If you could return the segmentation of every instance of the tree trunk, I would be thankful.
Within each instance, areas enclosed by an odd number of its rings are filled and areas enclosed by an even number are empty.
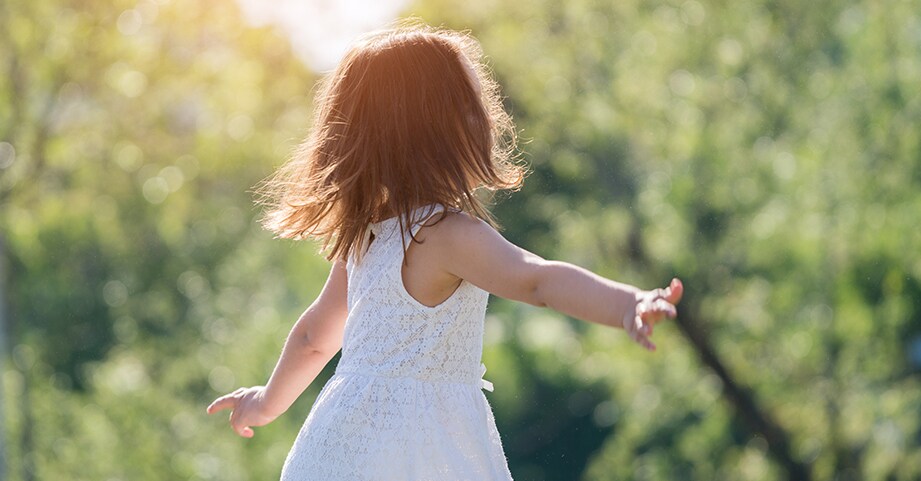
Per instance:
[[[780,424],[776,422],[767,410],[760,406],[751,390],[735,378],[713,347],[700,319],[699,309],[687,295],[678,307],[679,314],[675,321],[681,333],[689,342],[703,364],[716,374],[723,384],[721,395],[732,407],[738,420],[752,432],[763,437],[768,445],[768,452],[785,470],[789,479],[793,481],[810,481],[812,477],[811,466],[798,460],[793,454],[789,434]],[[639,228],[640,222],[636,220],[629,244],[629,256],[632,261],[653,269],[658,266],[648,255],[643,247],[642,234]],[[665,278],[665,274],[658,276]]]
[[[722,361],[710,343],[708,338],[697,319],[697,312],[693,304],[682,303],[679,316],[676,320],[678,328],[691,344],[703,363],[719,377],[723,384],[722,395],[733,407],[738,418],[753,432],[763,437],[767,441],[769,454],[785,469],[790,480],[807,481],[811,479],[811,468],[796,458],[792,452],[789,435],[757,401],[749,388],[738,382]]]

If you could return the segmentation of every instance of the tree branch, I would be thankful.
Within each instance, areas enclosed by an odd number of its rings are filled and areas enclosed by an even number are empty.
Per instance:
[[[733,407],[738,418],[752,431],[763,437],[768,442],[768,451],[787,472],[789,479],[807,481],[811,479],[811,467],[797,459],[793,454],[789,435],[779,423],[775,421],[768,411],[758,404],[751,390],[736,380],[714,349],[699,321],[697,308],[691,303],[682,303],[679,317],[675,321],[680,331],[691,344],[704,364],[717,375],[723,384],[723,395]]]

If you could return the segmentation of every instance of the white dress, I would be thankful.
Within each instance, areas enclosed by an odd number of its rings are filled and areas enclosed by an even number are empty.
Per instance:
[[[359,261],[348,259],[348,311],[341,357],[335,373],[319,394],[287,457],[281,475],[281,481],[424,481],[475,481],[512,480],[490,406],[482,390],[493,387],[481,378],[486,368],[481,364],[483,329],[488,293],[465,281],[445,302],[430,308],[416,301],[404,288],[401,273],[405,243],[409,243],[409,232],[401,230],[399,219],[393,218],[368,226],[375,239]],[[412,233],[442,207],[431,206],[414,211]]]

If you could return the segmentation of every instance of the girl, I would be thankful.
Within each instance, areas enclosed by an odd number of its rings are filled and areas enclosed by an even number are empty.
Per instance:
[[[545,260],[510,243],[497,233],[477,191],[518,188],[524,170],[510,160],[516,144],[513,126],[501,103],[497,86],[487,73],[477,43],[465,34],[412,25],[370,35],[355,45],[318,91],[315,125],[308,139],[290,161],[260,186],[263,201],[269,205],[263,224],[283,238],[320,238],[333,265],[322,293],[295,323],[267,385],[239,389],[215,400],[206,411],[231,410],[230,425],[243,438],[284,413],[340,348],[343,352],[335,373],[319,394],[285,462],[281,480],[511,480],[491,409],[480,388],[493,389],[481,376],[482,333],[488,294],[552,308],[575,318],[621,328],[646,349],[655,349],[649,338],[656,321],[675,316],[683,285],[675,278],[667,288],[645,291],[612,281],[569,264]]]

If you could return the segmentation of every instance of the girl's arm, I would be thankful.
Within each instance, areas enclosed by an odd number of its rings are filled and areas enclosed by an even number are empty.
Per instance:
[[[230,422],[233,429],[241,436],[253,437],[252,427],[266,425],[286,411],[314,379],[328,362],[341,348],[345,321],[347,316],[347,275],[344,261],[337,261],[333,266],[322,292],[312,305],[301,315],[289,334],[278,362],[266,386],[242,388],[216,399],[206,410],[210,414],[226,409],[231,409]]]
[[[448,272],[498,296],[539,306],[546,306],[565,314],[582,320],[625,329],[633,339],[651,351],[656,347],[649,339],[654,323],[666,317],[676,317],[675,307],[683,292],[683,287],[679,279],[673,279],[668,288],[648,291],[613,281],[571,264],[546,260],[509,242],[485,222],[467,215],[450,215],[442,223],[434,224],[431,235],[438,238],[433,243],[442,249],[443,268]]]

